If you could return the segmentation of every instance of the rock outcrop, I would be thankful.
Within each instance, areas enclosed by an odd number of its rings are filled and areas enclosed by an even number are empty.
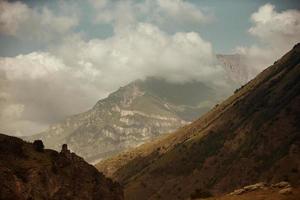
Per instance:
[[[60,153],[47,149],[42,149],[42,142],[38,141],[33,144],[25,142],[21,139],[0,134],[0,200],[84,200],[123,200],[123,192],[121,186],[117,183],[107,178],[93,167],[80,158],[75,153],[71,153],[65,145]]]

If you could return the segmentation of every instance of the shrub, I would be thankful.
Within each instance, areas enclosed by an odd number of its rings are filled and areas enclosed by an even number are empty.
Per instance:
[[[33,143],[34,149],[39,152],[43,152],[44,150],[44,145],[42,141],[43,140],[35,140]]]
[[[191,199],[206,198],[214,196],[209,192],[209,191],[201,189],[196,189],[190,196]]]

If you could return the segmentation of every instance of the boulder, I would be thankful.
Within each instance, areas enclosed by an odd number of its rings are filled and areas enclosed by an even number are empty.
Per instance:
[[[293,188],[290,187],[286,188],[279,190],[279,194],[286,195],[292,194],[292,189]]]
[[[243,189],[246,191],[254,191],[255,190],[264,188],[266,185],[267,184],[263,182],[259,182],[261,183],[257,183],[252,185],[245,186]]]
[[[290,187],[290,183],[285,181],[284,181],[271,185],[271,187],[276,188],[286,188]]]
[[[246,190],[244,189],[238,189],[234,190],[234,191],[229,194],[231,195],[240,195],[246,192]]]

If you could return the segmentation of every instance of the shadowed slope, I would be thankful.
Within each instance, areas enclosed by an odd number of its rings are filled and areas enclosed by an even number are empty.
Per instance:
[[[0,134],[0,200],[43,200],[47,199],[56,200],[100,200],[104,199],[111,200],[119,200],[123,199],[123,192],[120,185],[107,178],[96,170],[93,166],[88,164],[81,158],[66,149],[60,153],[52,150],[44,150],[42,142],[40,141],[33,144],[25,142],[21,139]]]
[[[103,171],[121,182],[125,188],[125,196],[129,199],[183,199],[188,197],[197,189],[208,190],[215,194],[227,192],[244,185],[260,181],[275,182],[283,180],[287,180],[296,185],[299,184],[300,176],[300,128],[299,124],[300,112],[300,47],[298,43],[293,49],[270,67],[265,70],[221,104],[193,123],[180,129],[171,135],[122,154],[114,158],[105,161],[97,165],[98,169]]]

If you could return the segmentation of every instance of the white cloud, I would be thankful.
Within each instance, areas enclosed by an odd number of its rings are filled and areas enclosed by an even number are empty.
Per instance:
[[[222,67],[216,64],[215,58],[211,44],[201,38],[199,34],[195,32],[170,34],[162,31],[156,26],[146,23],[138,23],[133,27],[122,31],[106,39],[93,39],[85,42],[79,35],[73,35],[64,39],[60,45],[52,48],[47,52],[35,52],[25,55],[7,58],[0,58],[0,81],[4,81],[9,87],[2,88],[2,92],[6,94],[2,109],[17,110],[15,105],[23,106],[22,112],[14,117],[11,123],[6,123],[6,127],[10,124],[12,132],[18,127],[25,132],[37,130],[45,125],[63,118],[68,115],[84,111],[89,108],[98,100],[119,87],[137,79],[141,79],[150,76],[156,76],[172,82],[185,82],[195,80],[200,80],[212,87],[222,90],[226,87],[225,75]]]
[[[10,3],[9,3],[5,1],[1,1],[0,4],[0,33],[6,34],[9,35],[16,35],[18,30],[19,26],[27,20],[29,16],[29,10],[28,6],[20,2]]]
[[[99,98],[97,89],[87,81],[88,77],[81,79],[77,77],[76,70],[65,65],[63,61],[48,53],[36,52],[25,55],[20,55],[16,57],[6,58],[0,58],[0,80],[1,84],[0,103],[0,131],[4,131],[10,133],[20,133],[24,134],[35,133],[49,125],[49,123],[53,123],[64,118],[68,115],[83,111],[87,109],[96,102]]]
[[[41,8],[30,8],[22,3],[8,3],[4,1],[0,3],[3,13],[0,14],[0,34],[12,35],[24,39],[41,40],[48,44],[48,48],[42,52],[34,52],[13,57],[0,58],[0,112],[0,131],[24,134],[30,134],[38,132],[51,123],[56,122],[69,115],[84,111],[91,107],[96,101],[129,82],[151,76],[159,77],[168,81],[182,83],[195,80],[199,80],[211,87],[219,89],[221,95],[227,88],[226,76],[222,67],[217,64],[211,44],[195,32],[179,32],[171,33],[161,28],[164,23],[193,24],[203,23],[208,19],[200,9],[188,2],[179,0],[173,1],[149,1],[141,2],[128,0],[115,2],[104,0],[100,1],[90,0],[91,5],[98,11],[96,22],[113,24],[114,30],[113,35],[104,39],[97,38],[85,40],[80,33],[74,33],[73,29],[78,23],[77,16],[57,14],[45,7]],[[59,37],[60,43],[51,42]]]
[[[238,47],[237,52],[245,56],[245,61],[252,69],[252,76],[254,76],[265,68],[272,64],[275,60],[279,59],[282,55],[292,48],[296,43],[300,41],[300,11],[296,10],[286,10],[281,12],[277,12],[275,8],[272,4],[265,4],[259,8],[257,12],[256,12],[251,15],[251,19],[253,26],[249,29],[249,33],[254,36],[258,39],[259,43],[248,47]]]
[[[281,12],[277,12],[272,4],[267,4],[261,7],[260,7],[258,11],[251,16],[254,26],[249,29],[249,32],[253,35],[257,37],[263,42],[268,44],[273,47],[285,47],[295,43],[299,41],[300,37],[300,11],[296,10],[288,10]]]
[[[6,78],[9,80],[15,80],[38,79],[43,78],[45,77],[60,70],[64,69],[65,66],[63,65],[61,61],[56,58],[55,58],[47,53],[42,53],[35,52],[25,55],[20,55],[13,58],[8,57],[6,58],[2,58],[0,61],[1,69],[5,71],[6,73]]]
[[[130,81],[148,76],[155,76],[163,78],[170,81],[182,82],[196,80],[213,81],[209,76],[222,73],[222,68],[215,64],[215,59],[212,48],[210,43],[202,39],[199,34],[193,32],[187,33],[178,33],[170,35],[162,31],[156,26],[146,23],[138,23],[136,27],[125,31],[120,32],[113,36],[104,40],[96,39],[85,42],[78,37],[67,39],[65,43],[57,49],[52,49],[52,52],[58,56],[63,58],[69,66],[80,65],[88,67],[89,71],[98,71],[93,73],[97,76],[103,76],[98,78],[104,81],[113,82],[117,85],[121,85]],[[121,80],[117,74],[127,74]],[[70,50],[72,49],[79,49],[75,52]],[[115,77],[116,80],[110,81]]]
[[[76,16],[65,16],[60,14],[54,13],[46,7],[40,8],[42,9],[28,7],[27,5],[21,2],[14,2],[0,1],[0,34],[10,35],[15,36],[19,38],[29,40],[36,40],[44,42],[48,42],[59,38],[64,34],[69,32],[73,28],[78,25],[78,20]]]
[[[183,27],[191,27],[198,26],[203,23],[210,22],[213,18],[212,14],[204,13],[200,8],[193,4],[187,1],[179,0],[149,0],[141,1],[129,0],[109,2],[110,1],[98,1],[92,0],[90,1],[97,11],[97,14],[95,18],[95,23],[112,23],[113,26],[116,32],[140,22],[150,23],[158,25],[163,29],[168,29],[177,30]]]
[[[88,1],[92,4],[91,5],[98,9],[104,8],[107,4],[109,2],[106,0],[90,0]]]
[[[169,19],[172,19],[178,23],[200,23],[208,21],[210,18],[206,15],[204,15],[202,11],[193,4],[190,3],[186,1],[180,0],[157,0],[157,1],[161,14],[164,15],[168,16]]]

